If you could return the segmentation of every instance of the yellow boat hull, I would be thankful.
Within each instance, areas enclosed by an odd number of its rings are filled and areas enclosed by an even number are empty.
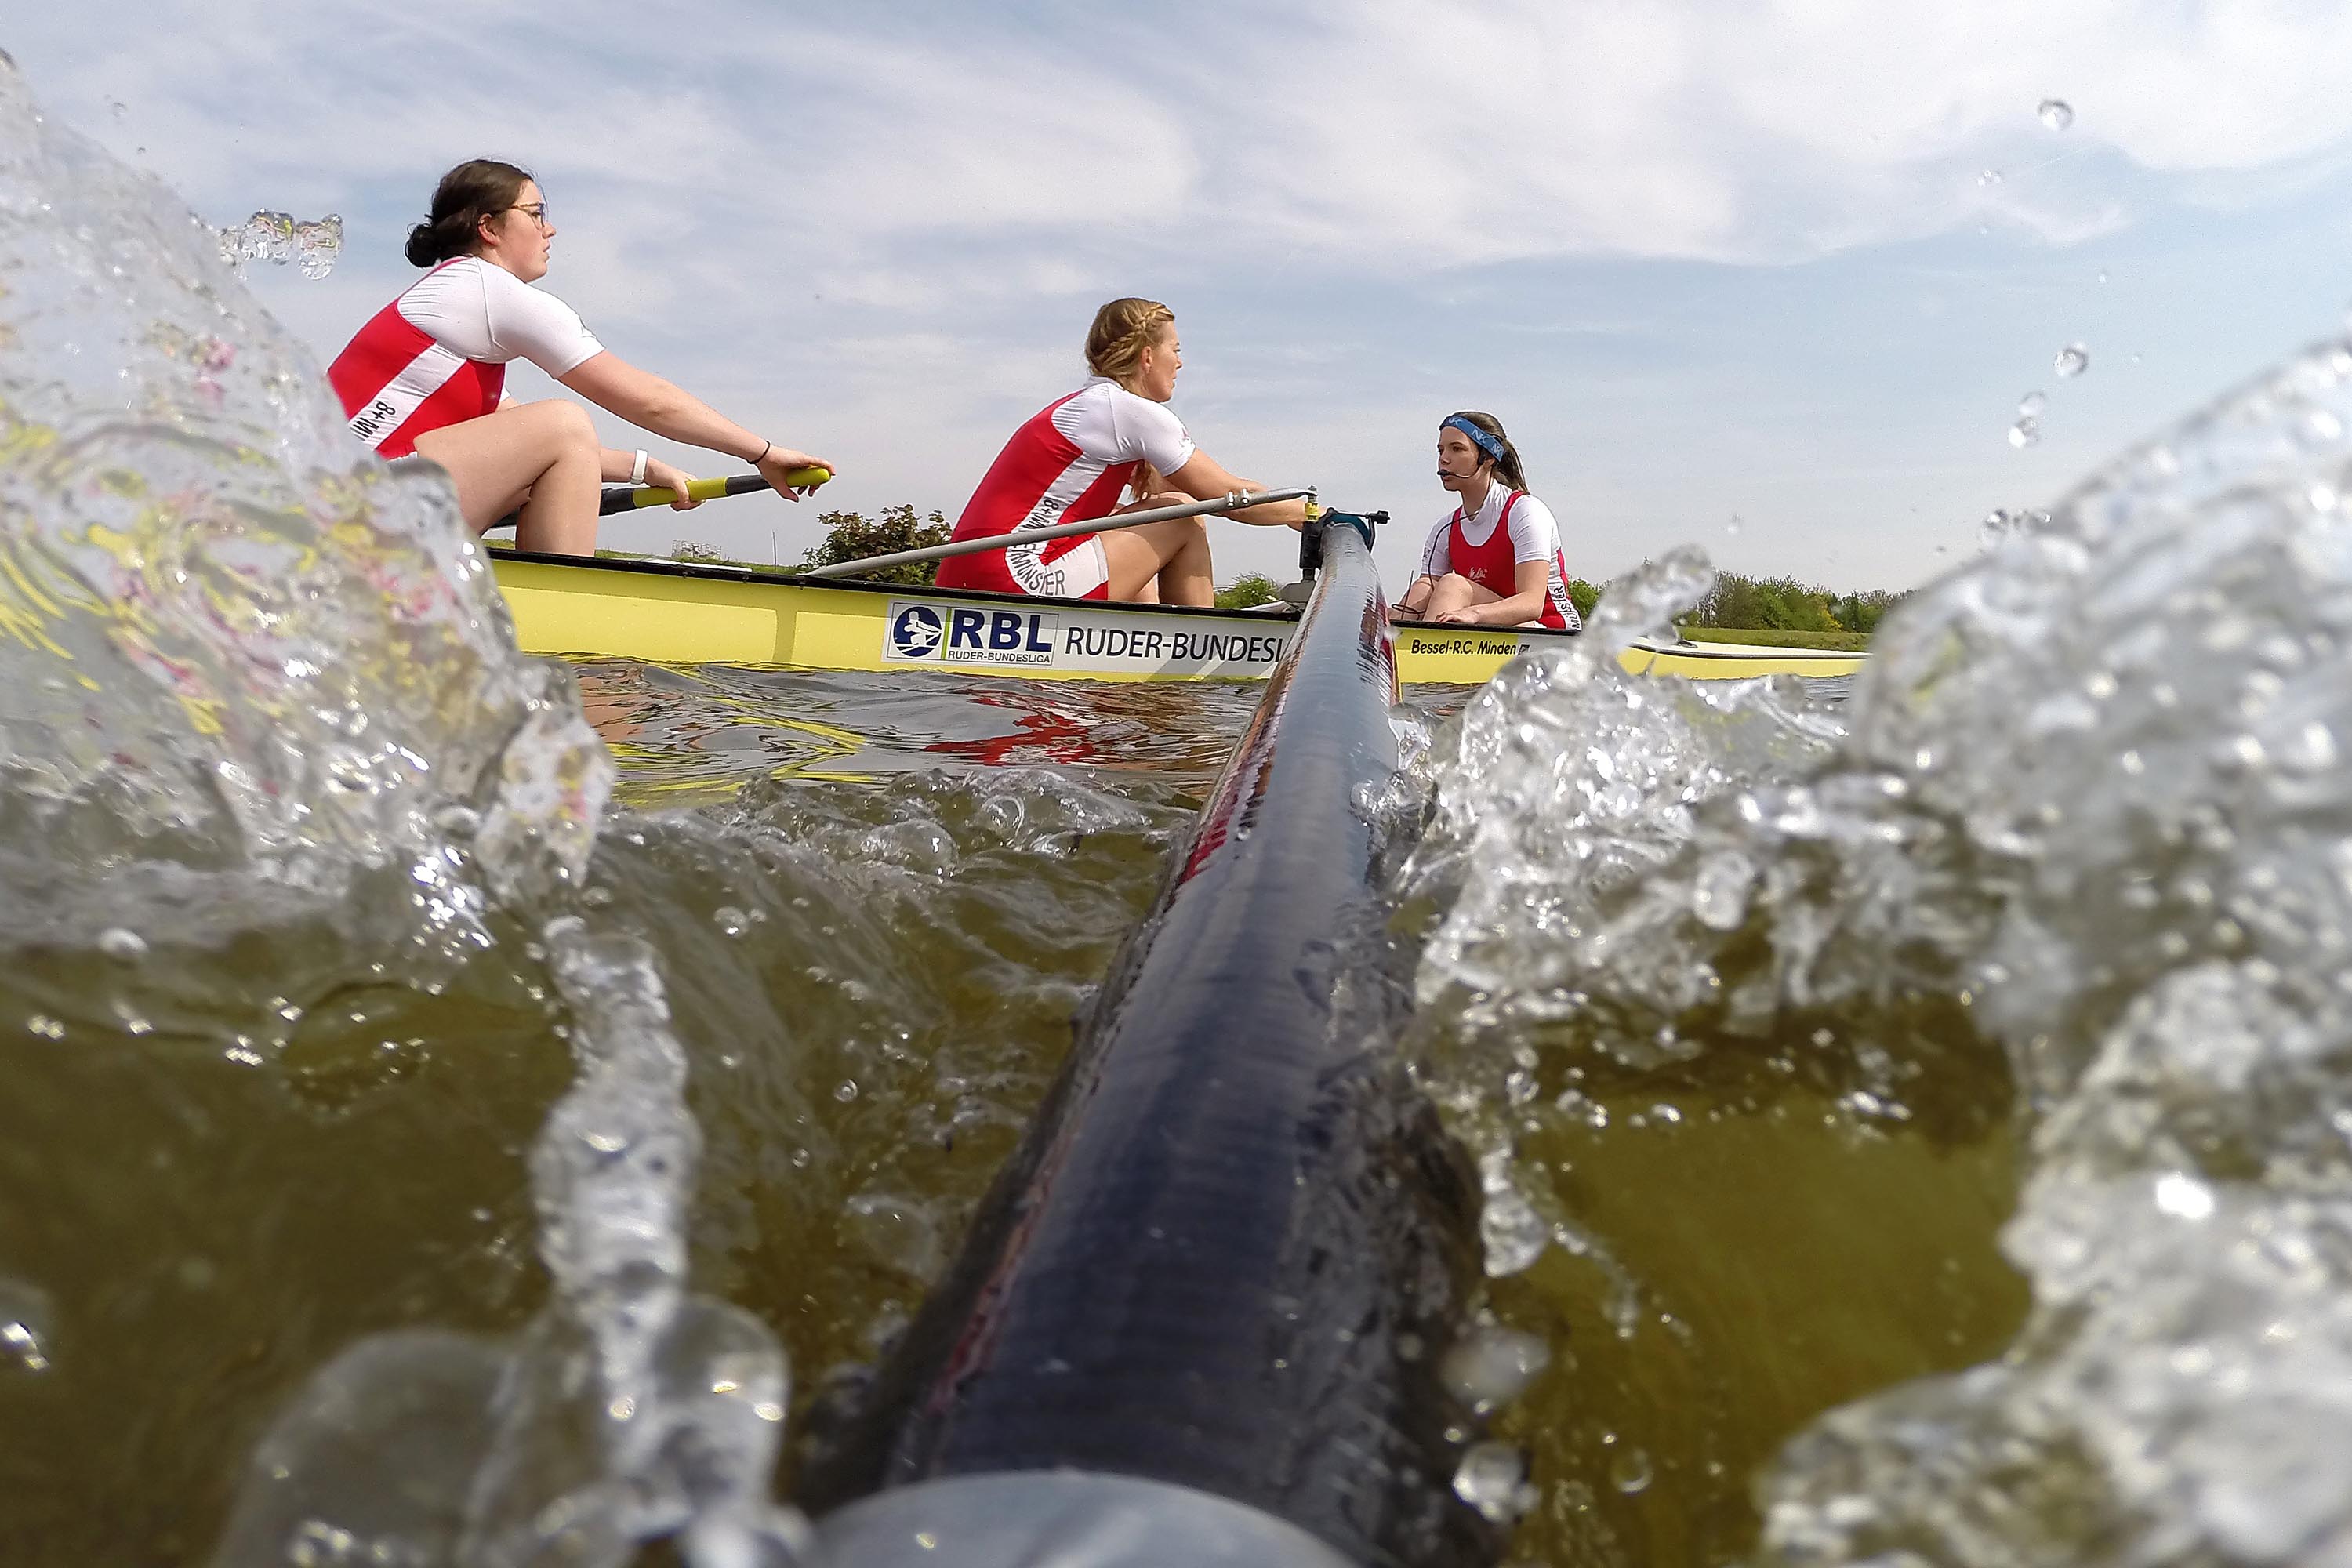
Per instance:
[[[522,648],[541,654],[615,657],[670,664],[724,663],[844,671],[948,670],[1022,678],[1150,681],[1264,679],[1278,659],[1297,623],[1282,616],[1150,605],[1130,605],[806,579],[738,568],[608,559],[566,560],[489,552]],[[1479,684],[1525,647],[1561,642],[1564,633],[1407,625],[1395,632],[1399,679],[1404,684]],[[1636,646],[1621,656],[1629,670],[1709,678],[1851,675],[1864,660],[1860,654],[1686,643]]]

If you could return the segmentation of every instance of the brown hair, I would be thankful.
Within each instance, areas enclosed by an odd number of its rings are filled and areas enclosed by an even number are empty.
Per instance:
[[[414,267],[433,267],[454,258],[477,252],[479,222],[511,208],[525,184],[534,178],[528,171],[498,160],[478,159],[459,163],[443,175],[436,187],[427,220],[411,228],[405,246],[405,257]]]
[[[1137,370],[1144,349],[1152,344],[1162,327],[1173,323],[1173,312],[1163,303],[1138,298],[1121,298],[1100,307],[1086,337],[1086,359],[1092,374],[1121,382]]]
[[[1503,457],[1489,460],[1482,447],[1480,454],[1482,459],[1494,461],[1498,475],[1512,489],[1523,492],[1528,489],[1520,458],[1499,421],[1489,413],[1460,410],[1447,417],[1466,421],[1496,439],[1503,447]]]

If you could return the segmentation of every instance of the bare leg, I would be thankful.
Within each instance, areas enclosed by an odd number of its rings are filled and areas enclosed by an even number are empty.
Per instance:
[[[1103,533],[1099,537],[1109,570],[1108,596],[1115,601],[1136,602],[1147,583],[1156,583],[1160,603],[1206,605],[1214,601],[1210,550],[1205,528],[1198,519],[1181,519]]]
[[[1502,596],[1457,574],[1449,574],[1436,580],[1420,618],[1433,622],[1445,614],[1458,613],[1476,605],[1497,602]]]
[[[416,450],[451,473],[464,520],[478,533],[521,504],[517,546],[526,550],[562,554],[593,554],[601,483],[601,445],[585,409],[564,400],[549,400],[505,407],[484,416],[432,431],[417,438]]]

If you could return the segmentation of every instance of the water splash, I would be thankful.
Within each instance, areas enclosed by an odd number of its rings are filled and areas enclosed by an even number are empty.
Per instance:
[[[343,221],[338,214],[312,220],[297,220],[289,213],[257,210],[242,224],[216,230],[222,259],[235,267],[252,260],[282,266],[292,262],[304,277],[316,279],[328,277],[339,258],[343,241]]]
[[[1423,864],[1460,890],[1423,962],[1423,997],[1458,997],[1474,1018],[1571,1021],[1584,1047],[1631,1064],[1769,1040],[1792,1070],[1827,1079],[1850,1115],[1889,1116],[1981,1068],[1958,1043],[1971,1031],[2002,1052],[2031,1148],[2026,1185],[2002,1244],[2032,1287],[2032,1318],[2005,1358],[1839,1410],[1790,1447],[1765,1489],[1768,1552],[1797,1563],[2331,1561],[2352,1538],[2352,1002],[2342,979],[2352,936],[2352,539],[2336,499],[2352,480],[2352,344],[2326,343],[2124,461],[1892,616],[1836,725],[1782,722],[1776,752],[1738,726],[1697,742],[1682,700],[1525,661],[1469,711]],[[1516,1050],[1565,1037],[1528,1027],[1473,1036],[1431,1069],[1438,1093],[1537,1205],[1508,1085]],[[1967,1024],[1923,1029],[1922,1007]]]
[[[0,883],[28,877],[50,921],[96,866],[135,876],[150,862],[277,882],[290,896],[328,894],[376,872],[396,888],[387,918],[444,950],[479,941],[482,879],[504,893],[563,884],[585,858],[611,773],[560,670],[516,658],[507,617],[442,480],[396,479],[352,447],[313,363],[276,331],[205,246],[204,226],[89,144],[38,120],[20,78],[0,69],[0,249],[10,280],[0,307],[0,826],[46,853],[0,868]],[[431,814],[455,802],[480,812],[483,832],[456,853]]]
[[[519,925],[537,944],[579,1075],[536,1141],[530,1177],[553,1302],[512,1345],[422,1330],[359,1342],[320,1373],[258,1449],[219,1562],[625,1563],[650,1537],[677,1535],[698,1563],[784,1563],[799,1550],[796,1521],[766,1501],[785,1391],[782,1359],[762,1326],[686,1291],[686,1216],[699,1134],[683,1102],[685,1060],[647,949],[572,911],[613,776],[566,670],[518,654],[501,600],[440,476],[396,478],[351,442],[322,377],[246,295],[211,232],[154,185],[39,116],[14,68],[0,71],[0,941],[69,963],[86,953],[116,991],[110,1030],[137,1042],[156,1031],[144,1009],[236,935],[315,924],[337,938],[306,996],[385,986],[433,992]],[[257,216],[256,256],[324,265],[340,227]],[[231,1061],[260,1067],[286,1049],[308,1005],[273,995],[269,1039],[238,1033]],[[29,1308],[12,1316],[14,1360],[49,1363],[48,1331]]]
[[[47,1294],[30,1286],[0,1277],[0,1378],[11,1373],[37,1374],[51,1369],[54,1310]]]

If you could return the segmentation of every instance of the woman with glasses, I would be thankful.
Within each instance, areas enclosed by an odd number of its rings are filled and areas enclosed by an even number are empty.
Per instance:
[[[1461,503],[1430,531],[1420,572],[1391,611],[1391,619],[1499,626],[1528,625],[1579,632],[1581,621],[1570,597],[1558,524],[1548,506],[1529,493],[1518,454],[1497,419],[1483,412],[1463,410],[1441,420],[1436,450],[1438,481]]]
[[[428,220],[411,230],[404,253],[413,265],[432,268],[362,328],[329,369],[355,435],[386,459],[420,455],[450,472],[465,520],[478,532],[519,509],[518,546],[550,553],[593,554],[604,482],[659,485],[677,491],[682,510],[689,475],[646,454],[604,449],[586,409],[563,398],[516,405],[503,392],[506,363],[522,357],[592,403],[648,431],[751,462],[789,500],[808,492],[786,482],[792,470],[832,464],[761,437],[675,386],[606,351],[567,304],[531,286],[547,273],[552,236],[543,193],[527,171],[501,162],[476,159],[452,168],[438,183]]]

